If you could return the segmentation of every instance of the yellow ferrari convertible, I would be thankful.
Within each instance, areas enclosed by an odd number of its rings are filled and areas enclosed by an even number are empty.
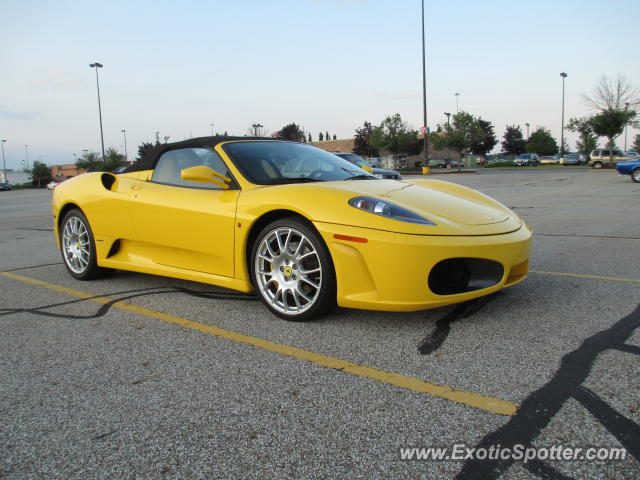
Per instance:
[[[527,276],[532,232],[514,212],[482,193],[452,183],[429,179],[381,180],[345,160],[310,145],[287,141],[233,137],[204,137],[159,146],[121,174],[87,173],[66,181],[54,190],[52,204],[56,237],[66,267],[72,276],[81,280],[97,279],[116,268],[201,282],[246,292],[256,291],[271,312],[287,320],[306,320],[326,314],[336,304],[344,307],[391,311],[415,311],[466,301],[518,283]]]

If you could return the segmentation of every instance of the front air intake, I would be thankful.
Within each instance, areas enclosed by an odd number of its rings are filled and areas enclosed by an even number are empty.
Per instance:
[[[474,291],[488,288],[499,283],[503,277],[504,271],[502,264],[492,260],[473,258],[452,258],[440,262],[435,265],[429,274],[428,281],[428,286],[433,293],[440,295],[451,295]]]

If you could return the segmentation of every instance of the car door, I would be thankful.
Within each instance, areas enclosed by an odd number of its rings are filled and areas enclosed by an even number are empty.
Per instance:
[[[234,230],[237,199],[240,191],[233,180],[227,190],[213,183],[205,183],[183,180],[180,173],[183,169],[201,165],[207,166],[219,173],[231,178],[225,163],[216,152],[209,148],[183,148],[166,152],[160,157],[150,180],[138,182],[131,190],[132,219],[139,241],[144,244],[151,260],[161,265],[231,277],[234,275]]]

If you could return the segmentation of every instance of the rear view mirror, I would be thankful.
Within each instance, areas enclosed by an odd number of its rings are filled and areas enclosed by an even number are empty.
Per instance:
[[[233,180],[219,173],[207,166],[202,165],[188,168],[181,170],[181,179],[188,181],[191,181],[203,183],[212,183],[223,189],[229,189],[229,183]]]

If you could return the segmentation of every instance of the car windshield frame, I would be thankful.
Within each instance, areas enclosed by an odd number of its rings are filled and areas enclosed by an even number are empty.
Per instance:
[[[334,154],[312,146],[296,142],[265,140],[238,140],[224,143],[221,147],[246,180],[253,184],[260,185],[269,185],[297,183],[339,181],[352,179],[377,180],[375,176],[368,173],[346,160]]]

